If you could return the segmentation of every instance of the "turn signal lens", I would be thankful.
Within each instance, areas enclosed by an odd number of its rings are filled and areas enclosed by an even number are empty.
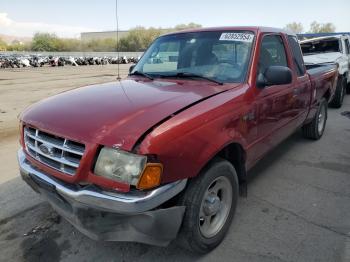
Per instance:
[[[137,189],[148,189],[153,188],[160,185],[162,172],[163,172],[163,168],[162,164],[154,163],[150,163],[146,164],[145,168],[141,176],[137,185]]]

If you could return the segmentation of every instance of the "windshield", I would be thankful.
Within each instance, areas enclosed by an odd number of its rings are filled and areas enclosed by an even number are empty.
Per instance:
[[[342,51],[340,49],[340,43],[339,39],[323,39],[325,40],[320,40],[316,41],[301,43],[301,45],[302,51],[304,55],[310,55],[320,53],[338,52]]]
[[[152,77],[168,77],[175,76],[180,77],[186,74],[200,76],[224,83],[243,82],[247,73],[254,36],[253,32],[243,31],[214,31],[212,32],[202,32],[182,33],[160,37],[153,42],[131,73],[142,73]]]

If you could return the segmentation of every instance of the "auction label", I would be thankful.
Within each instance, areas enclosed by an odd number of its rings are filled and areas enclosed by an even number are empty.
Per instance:
[[[254,38],[254,36],[253,34],[245,33],[222,33],[219,40],[224,41],[239,41],[248,42],[252,42]]]

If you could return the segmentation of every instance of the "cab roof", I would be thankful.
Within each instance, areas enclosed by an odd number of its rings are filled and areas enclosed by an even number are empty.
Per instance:
[[[241,31],[251,31],[255,33],[255,34],[262,33],[282,33],[296,36],[295,34],[289,31],[283,29],[270,27],[252,26],[229,26],[227,27],[208,27],[200,28],[188,29],[175,32],[168,33],[163,35],[163,36],[167,35],[171,35],[181,33],[203,32],[218,31],[236,31],[234,30]]]

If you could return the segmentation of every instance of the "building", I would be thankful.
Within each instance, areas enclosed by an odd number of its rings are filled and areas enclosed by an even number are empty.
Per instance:
[[[81,35],[81,40],[84,41],[98,40],[105,39],[109,39],[109,38],[117,40],[117,31],[104,31],[102,32],[82,32]],[[130,31],[119,31],[119,39],[120,39],[127,36],[129,32]]]

